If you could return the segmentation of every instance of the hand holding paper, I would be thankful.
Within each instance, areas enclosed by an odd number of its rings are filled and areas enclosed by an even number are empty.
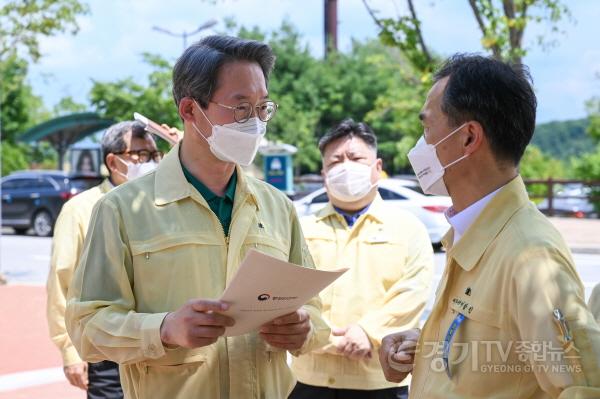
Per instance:
[[[300,349],[306,340],[311,328],[310,317],[307,311],[303,309],[299,309],[294,312],[277,318],[268,323],[263,325],[260,330],[261,336],[267,343],[274,347],[291,351]]]
[[[271,323],[264,327],[271,334],[280,335],[285,334],[295,336],[308,333],[305,329],[310,326],[307,313],[300,309],[307,302],[349,269],[342,269],[335,271],[322,271],[299,266],[277,259],[254,250],[250,250],[220,299],[230,305],[229,309],[221,313],[235,319],[235,325],[226,328],[224,336],[232,336],[241,335],[255,330],[281,316],[289,315],[277,321],[282,324]],[[290,339],[282,339],[276,336],[275,342],[287,345],[293,345],[297,342],[294,336]]]
[[[202,299],[189,300],[188,302],[176,311],[168,313],[163,322],[160,329],[160,333],[161,341],[167,345],[174,345],[189,348],[195,348],[209,345],[215,342],[219,336],[223,335],[226,327],[234,325],[234,320],[217,312],[221,312],[228,309],[229,305],[218,301]]]

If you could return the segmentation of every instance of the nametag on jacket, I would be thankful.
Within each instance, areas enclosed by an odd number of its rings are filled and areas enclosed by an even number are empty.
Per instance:
[[[383,234],[375,234],[367,239],[366,242],[372,244],[380,244],[389,242],[388,238]]]

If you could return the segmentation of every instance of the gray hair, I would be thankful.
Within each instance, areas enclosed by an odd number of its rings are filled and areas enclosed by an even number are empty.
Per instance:
[[[203,107],[207,106],[218,84],[217,79],[220,68],[227,63],[237,61],[243,61],[256,62],[261,67],[266,81],[274,65],[275,57],[269,45],[255,40],[249,40],[228,36],[208,36],[188,47],[177,61],[173,70],[173,96],[177,107],[183,97],[192,97]]]
[[[112,153],[114,154],[124,152],[127,148],[127,144],[124,139],[124,135],[131,131],[132,133],[132,138],[140,138],[144,139],[147,135],[152,136],[145,130],[145,126],[141,123],[137,121],[123,121],[125,122],[120,122],[109,127],[105,132],[102,138],[101,144],[104,163],[108,169],[106,162],[106,156]]]

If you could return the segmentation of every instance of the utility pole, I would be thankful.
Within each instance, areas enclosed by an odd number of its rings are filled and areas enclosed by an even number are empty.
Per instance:
[[[215,19],[212,19],[207,21],[203,24],[199,26],[195,31],[189,32],[184,31],[181,33],[175,33],[163,28],[157,26],[153,26],[152,29],[159,32],[175,37],[179,37],[183,38],[183,49],[185,50],[187,47],[187,38],[200,32],[201,31],[212,27],[218,23]]]
[[[338,23],[337,16],[337,0],[324,0],[324,20],[325,58],[332,52],[337,51],[337,27]]]

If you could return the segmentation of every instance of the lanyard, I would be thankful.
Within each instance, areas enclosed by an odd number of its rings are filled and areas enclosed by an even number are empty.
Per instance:
[[[455,334],[461,324],[465,319],[465,315],[459,313],[453,321],[448,330],[445,337],[443,347],[443,360],[444,366],[446,373],[451,380],[452,377],[448,360],[452,341]]]

